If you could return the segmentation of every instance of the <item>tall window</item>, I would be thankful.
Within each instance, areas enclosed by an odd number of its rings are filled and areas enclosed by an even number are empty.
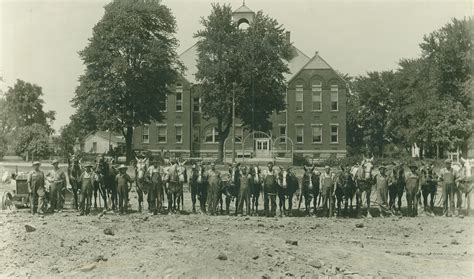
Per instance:
[[[142,131],[142,142],[145,143],[149,143],[149,127],[148,125],[144,125]]]
[[[304,142],[303,138],[304,140],[304,126],[296,126],[296,142],[298,143],[302,143]]]
[[[279,141],[281,142],[279,143],[286,143],[286,137],[282,137],[285,136],[286,136],[286,126],[282,125],[280,126],[279,127],[279,136],[281,136],[281,137]]]
[[[336,125],[331,125],[330,131],[332,132],[330,134],[331,138],[331,143],[338,143],[338,126]]]
[[[175,133],[176,139],[176,143],[182,143],[182,138],[183,130],[182,126],[175,126]]]
[[[158,125],[157,127],[158,133],[158,137],[157,139],[158,143],[166,143],[167,141],[167,126],[165,125]]]
[[[200,141],[200,127],[198,126],[194,126],[193,129],[193,140],[195,143],[199,143]]]
[[[182,85],[178,84],[176,88],[176,110],[177,112],[181,112],[182,110],[182,101],[183,95],[182,97],[183,90]]]
[[[201,101],[200,97],[194,97],[193,100],[193,112],[201,112],[201,109],[200,105]]]
[[[303,86],[302,84],[298,84],[297,86],[296,84],[295,102],[295,110],[298,111],[303,111]]]
[[[331,110],[333,111],[337,111],[338,109],[338,85],[331,85]]]
[[[235,130],[235,143],[241,143],[243,139],[243,127],[236,127]]]
[[[322,143],[322,126],[320,125],[313,125],[312,128],[312,142],[315,143]]]
[[[315,111],[321,111],[322,107],[322,85],[321,81],[314,81],[312,85],[312,110]]]
[[[205,138],[205,142],[208,143],[216,143],[217,141],[217,133],[215,127],[214,128],[210,128],[206,130]]]
[[[159,107],[160,111],[165,112],[167,111],[167,105],[168,97],[166,96],[159,105]]]

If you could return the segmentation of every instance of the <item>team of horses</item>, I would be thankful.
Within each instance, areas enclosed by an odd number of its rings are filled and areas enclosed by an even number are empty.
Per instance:
[[[367,217],[371,217],[370,206],[378,202],[371,199],[376,180],[374,169],[373,159],[365,159],[362,164],[351,167],[342,167],[332,174],[334,183],[330,189],[325,189],[323,193],[320,181],[321,172],[312,167],[303,166],[304,174],[299,179],[292,167],[277,167],[278,173],[276,181],[278,190],[279,208],[280,216],[290,216],[295,213],[293,203],[295,196],[297,200],[297,209],[298,215],[304,199],[304,215],[317,215],[317,209],[321,209],[324,216],[343,215],[349,215],[355,212],[359,217],[365,213]],[[209,186],[206,173],[208,167],[204,164],[194,164],[190,171],[184,166],[184,162],[169,166],[161,167],[161,171],[147,175],[147,171],[150,164],[147,159],[137,159],[135,165],[135,184],[140,212],[144,208],[145,196],[148,204],[148,210],[155,213],[165,211],[164,203],[166,196],[168,204],[166,210],[170,213],[176,213],[184,210],[184,186],[189,186],[193,213],[197,213],[196,206],[198,202],[199,211],[205,214],[208,210],[208,196]],[[395,164],[387,169],[389,198],[388,209],[395,214],[401,214],[403,196],[405,193],[407,206],[407,215],[413,216],[417,214],[418,204],[422,204],[425,212],[433,215],[437,185],[436,174],[431,166],[423,166],[418,171],[421,191],[407,180],[404,164]],[[251,165],[245,166],[233,165],[227,172],[222,175],[219,184],[219,195],[220,213],[225,214],[230,214],[231,203],[234,203],[235,214],[243,214],[239,211],[238,201],[248,199],[250,203],[250,212],[246,212],[247,215],[259,215],[259,199],[263,191],[265,170],[258,165]],[[115,183],[115,177],[118,171],[112,166],[112,162],[102,162],[97,169],[94,190],[94,207],[101,206],[102,199],[104,208],[116,209],[117,203],[117,189]],[[68,169],[73,195],[73,204],[77,209],[78,203],[79,178],[81,170],[77,162],[70,161]],[[244,176],[249,178],[249,191],[242,194],[249,196],[239,199],[241,180]],[[472,185],[462,189],[469,207],[469,195],[472,189]]]

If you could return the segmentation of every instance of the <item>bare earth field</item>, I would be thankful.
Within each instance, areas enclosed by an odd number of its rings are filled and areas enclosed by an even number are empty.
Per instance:
[[[428,278],[472,278],[474,273],[473,234],[474,218],[419,217],[415,218],[400,217],[361,219],[349,218],[296,217],[270,218],[260,217],[210,216],[198,214],[162,215],[153,216],[146,213],[133,213],[121,217],[109,211],[104,215],[94,210],[91,216],[79,217],[75,211],[70,210],[42,217],[30,215],[27,209],[0,211],[0,255],[1,277],[34,278],[78,277],[97,278],[179,278],[278,278],[282,277],[313,278],[395,278],[405,277]],[[136,192],[131,192],[132,208],[137,209]],[[185,209],[190,210],[189,193],[185,193]],[[35,231],[27,232],[24,225],[35,227]],[[113,235],[103,233],[108,228]],[[0,185],[4,189],[8,185]]]

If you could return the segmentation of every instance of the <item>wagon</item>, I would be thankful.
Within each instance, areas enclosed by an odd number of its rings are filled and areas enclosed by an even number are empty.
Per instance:
[[[19,174],[15,180],[16,189],[13,189],[12,192],[5,192],[2,197],[2,205],[1,203],[2,211],[13,206],[17,208],[24,208],[30,206],[30,195],[28,189],[27,178],[27,174]]]

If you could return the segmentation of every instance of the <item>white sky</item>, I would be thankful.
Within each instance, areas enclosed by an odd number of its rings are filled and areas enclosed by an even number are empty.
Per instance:
[[[444,25],[454,17],[459,18],[472,15],[473,9],[472,0],[416,1],[394,1],[274,0],[246,0],[246,6],[255,11],[262,10],[285,26],[291,33],[291,39],[298,48],[311,57],[316,50],[332,66],[339,71],[353,75],[363,74],[368,71],[396,69],[399,58],[413,58],[420,54],[418,45],[424,35]],[[12,1],[0,0],[0,74],[5,80],[0,86],[4,89],[14,84],[16,79],[22,79],[42,86],[47,109],[57,111],[57,119],[53,127],[57,129],[68,122],[73,110],[70,105],[79,75],[83,74],[84,68],[77,52],[85,47],[92,32],[92,28],[104,14],[103,6],[110,1],[98,0],[64,0]],[[194,43],[193,34],[200,29],[199,20],[211,12],[211,2],[230,3],[235,10],[242,4],[241,0],[214,1],[202,0],[163,0],[170,7],[176,18],[178,26],[177,37],[180,41],[179,54]]]

